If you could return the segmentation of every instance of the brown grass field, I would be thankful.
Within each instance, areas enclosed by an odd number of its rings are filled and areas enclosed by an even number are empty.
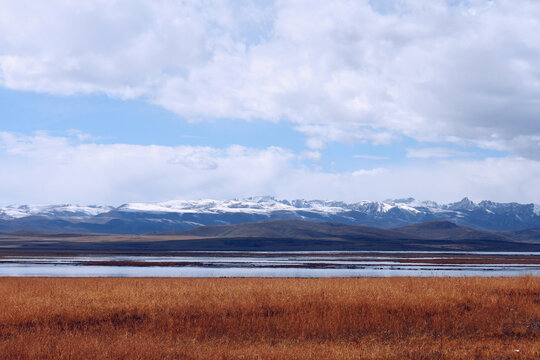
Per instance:
[[[540,277],[520,278],[354,278],[332,279],[236,279],[30,278],[0,278],[0,359],[540,359]]]

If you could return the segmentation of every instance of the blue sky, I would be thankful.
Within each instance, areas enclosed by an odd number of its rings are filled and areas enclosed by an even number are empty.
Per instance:
[[[132,1],[74,3],[56,0],[46,5],[26,6],[25,1],[7,1],[0,3],[0,165],[5,175],[0,178],[0,203],[117,203],[188,198],[228,198],[267,194],[282,198],[321,198],[351,201],[409,197],[447,202],[468,196],[475,200],[540,202],[540,59],[540,46],[534,37],[540,29],[540,5],[527,1],[335,1],[250,2]]]
[[[2,131],[30,135],[35,132],[46,132],[52,136],[67,136],[80,132],[88,136],[87,140],[102,144],[121,144],[176,146],[180,145],[207,146],[222,148],[234,145],[263,149],[272,146],[276,146],[288,149],[300,154],[307,149],[305,135],[294,129],[294,124],[286,121],[275,122],[254,120],[248,121],[231,118],[191,122],[172,112],[142,100],[120,100],[101,95],[60,96],[5,89],[0,89],[0,105],[6,121],[2,123]],[[321,159],[300,159],[305,166],[318,166],[328,171],[341,171],[354,170],[358,167],[399,164],[432,161],[430,157],[418,159],[407,157],[407,149],[421,149],[438,144],[424,144],[407,137],[403,136],[392,143],[375,145],[370,143],[346,143],[332,142],[325,145],[321,152]],[[472,146],[458,146],[448,143],[444,149],[458,153],[451,157],[481,158],[489,156],[498,157],[505,155],[505,152],[486,150]]]
[[[100,143],[111,144],[115,143],[174,146],[181,144],[199,146],[209,146],[224,147],[235,144],[239,144],[250,147],[284,146],[300,151],[304,137],[285,122],[275,123],[260,121],[245,121],[234,119],[219,119],[219,121],[200,121],[190,123],[178,115],[160,107],[141,100],[125,100],[110,98],[105,95],[91,95],[59,96],[2,89],[0,93],[0,104],[7,119],[2,124],[4,131],[16,132],[30,134],[36,130],[47,131],[54,135],[64,135],[71,130],[75,129],[92,136]]]

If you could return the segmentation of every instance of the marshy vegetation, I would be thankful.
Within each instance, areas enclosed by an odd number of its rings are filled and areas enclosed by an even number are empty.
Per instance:
[[[0,353],[3,359],[317,359],[540,359],[540,277],[519,278],[351,278],[329,279],[185,279],[115,278],[0,278]]]

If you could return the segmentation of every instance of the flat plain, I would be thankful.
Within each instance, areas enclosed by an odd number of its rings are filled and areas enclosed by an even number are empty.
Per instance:
[[[540,359],[540,277],[521,277],[517,278],[400,278],[252,279],[236,278],[225,279],[153,278],[0,278],[0,355],[4,359],[342,359]]]

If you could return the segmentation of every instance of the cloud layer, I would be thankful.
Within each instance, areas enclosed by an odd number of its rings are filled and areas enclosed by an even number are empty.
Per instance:
[[[349,172],[331,173],[304,166],[300,160],[304,156],[281,148],[252,149],[238,146],[223,148],[180,146],[176,147],[115,144],[106,145],[89,142],[77,134],[62,137],[39,133],[29,136],[0,132],[0,162],[2,169],[0,180],[0,206],[12,203],[97,203],[118,205],[125,202],[209,198],[223,199],[266,194],[288,199],[299,198],[315,198],[344,200],[350,202],[366,199],[375,200],[413,196],[419,199],[430,199],[442,202],[455,201],[468,194],[476,201],[484,199],[499,201],[540,202],[538,191],[540,187],[540,164],[535,161],[518,158],[504,158],[480,160],[446,160],[410,167],[393,166],[358,169]]]
[[[308,146],[316,150],[329,141],[388,143],[404,135],[421,141],[473,144],[487,149],[505,150],[526,158],[540,160],[540,44],[537,39],[540,28],[540,2],[524,0],[501,0],[487,1],[399,0],[383,2],[349,1],[300,0],[296,1],[156,1],[132,0],[79,2],[54,0],[45,3],[26,0],[9,0],[0,2],[0,84],[8,88],[68,95],[78,93],[102,93],[119,98],[141,98],[164,107],[189,120],[232,118],[278,121],[286,119],[295,123],[296,128],[309,136]],[[205,168],[215,167],[215,163],[206,163]]]

